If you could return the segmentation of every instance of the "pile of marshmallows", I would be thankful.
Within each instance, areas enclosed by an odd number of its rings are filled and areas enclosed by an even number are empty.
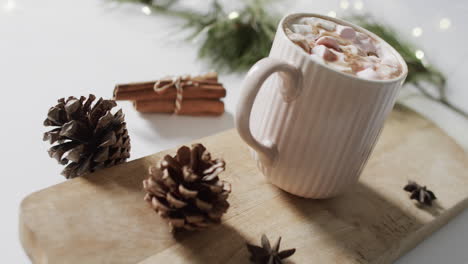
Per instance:
[[[392,52],[389,47],[383,45],[366,34],[357,31],[351,27],[342,25],[323,19],[312,17],[302,17],[291,23],[286,27],[285,31],[288,37],[310,55],[314,60],[328,65],[340,71],[352,74],[362,78],[369,79],[378,80],[395,78],[401,74],[401,66]]]

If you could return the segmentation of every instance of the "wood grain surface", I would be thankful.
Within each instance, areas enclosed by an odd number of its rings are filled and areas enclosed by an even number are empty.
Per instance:
[[[233,130],[199,140],[211,151],[214,157],[222,157],[228,162],[224,178],[232,183],[233,191],[229,199],[231,206],[221,225],[202,231],[180,234],[174,237],[165,223],[150,208],[143,200],[142,181],[147,175],[147,168],[165,154],[175,152],[169,150],[95,173],[86,177],[73,179],[30,195],[21,203],[20,226],[22,244],[33,262],[42,264],[67,263],[145,263],[248,263],[248,253],[245,246],[245,240],[258,244],[261,234],[265,233],[273,240],[282,235],[284,248],[296,247],[297,251],[287,263],[391,263],[467,207],[468,189],[468,161],[463,150],[439,129],[410,110],[400,108],[394,110],[358,184],[350,187],[345,194],[329,200],[314,200],[299,198],[284,192],[268,183],[257,169],[246,146]],[[421,208],[408,198],[408,194],[401,189],[409,179],[415,180],[435,191],[438,198],[436,205],[431,208]],[[41,175],[45,177],[59,177],[56,175]]]

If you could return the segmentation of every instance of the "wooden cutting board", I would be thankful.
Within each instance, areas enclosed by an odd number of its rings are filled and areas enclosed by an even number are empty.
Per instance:
[[[26,251],[34,263],[44,264],[99,263],[248,263],[248,254],[244,241],[257,242],[263,232],[273,240],[282,235],[284,248],[296,247],[297,251],[290,259],[290,263],[391,263],[467,207],[468,187],[468,161],[463,150],[433,124],[407,109],[398,108],[387,122],[382,136],[358,184],[339,197],[327,200],[314,200],[299,198],[284,192],[269,184],[257,169],[245,145],[233,130],[199,140],[211,150],[213,157],[223,157],[229,166],[223,177],[232,183],[233,192],[229,199],[231,206],[221,225],[205,231],[186,233],[173,237],[167,226],[150,208],[143,200],[142,181],[147,175],[147,167],[172,150],[166,151],[95,173],[89,176],[68,181],[30,195],[21,204],[20,226],[21,240]],[[416,180],[434,190],[439,199],[435,207],[429,208],[419,208],[402,189],[409,179]]]

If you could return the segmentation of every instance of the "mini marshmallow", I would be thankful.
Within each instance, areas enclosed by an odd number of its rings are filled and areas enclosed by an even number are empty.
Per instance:
[[[390,54],[391,55],[387,54],[384,54],[381,60],[381,63],[387,65],[393,66],[394,65],[398,65],[398,62],[396,58]]]
[[[316,18],[312,17],[304,17],[302,18],[301,18],[297,21],[299,24],[314,25],[314,24],[317,20]]]
[[[287,28],[286,32],[291,40],[294,41],[300,41],[305,40],[305,37],[302,35],[298,33],[294,33],[288,29]]]
[[[312,50],[313,54],[315,54],[322,58],[326,61],[336,61],[338,58],[336,54],[335,54],[325,46],[323,45],[317,45],[319,46],[315,46]]]
[[[374,63],[366,61],[362,62],[359,65],[359,67],[363,70],[367,69],[368,68],[372,68],[374,65]]]
[[[289,29],[284,30],[289,37],[291,41],[292,41],[303,49],[308,53],[310,53],[311,48],[309,44],[307,42],[304,36],[298,33],[294,33]]]
[[[286,29],[285,31],[289,38],[293,41],[298,41],[305,40],[305,39],[304,35],[297,33],[292,32],[290,29]]]
[[[375,64],[379,64],[381,61],[381,59],[376,56],[372,55],[370,56],[368,56],[367,59],[368,61]]]
[[[311,34],[309,34],[305,36],[305,40],[310,46],[312,49],[315,45],[315,39],[316,39],[315,35]]]
[[[336,50],[341,50],[337,40],[335,38],[328,36],[322,36],[324,37],[320,37],[316,42],[317,45],[323,45],[329,48],[332,48]]]
[[[376,53],[376,48],[374,44],[372,42],[370,38],[366,38],[368,39],[363,39],[358,42],[360,43],[356,43],[354,44],[366,53]]]
[[[352,28],[351,27],[338,25],[337,28],[337,32],[342,38],[349,39],[354,39],[356,36],[356,31]]]
[[[320,20],[322,21],[318,21],[314,23],[314,26],[319,27],[328,31],[334,31],[336,26],[335,24],[324,20]]]
[[[356,32],[356,39],[358,40],[362,40],[370,38],[365,34],[360,32]]]
[[[398,72],[398,70],[393,67],[388,65],[381,64],[376,66],[377,67],[377,71],[380,76],[393,76],[397,74]]]
[[[357,72],[357,74],[356,75],[361,78],[368,79],[379,79],[379,76],[376,71],[375,71],[371,68],[365,68],[367,69]]]
[[[346,57],[344,53],[336,51],[332,49],[329,50],[334,53],[336,56],[337,54],[338,59],[337,63],[343,63],[348,64],[345,61]]]
[[[336,50],[330,49],[330,51],[334,53],[337,57],[337,59],[333,62],[334,64],[334,68],[337,68],[338,70],[343,69],[348,70],[344,68],[350,68],[350,66],[345,55],[343,53],[335,51]]]
[[[349,55],[356,55],[354,56],[358,55],[359,51],[357,47],[353,45],[348,45],[342,48],[344,52],[345,53]]]
[[[328,65],[336,70],[355,75],[365,79],[386,79],[393,78],[401,74],[402,69],[402,65],[395,55],[393,50],[388,48],[385,44],[365,33],[358,31],[352,27],[335,23],[333,21],[312,17],[299,17],[289,23],[285,30],[286,34],[294,43],[307,52],[314,61]]]
[[[301,34],[312,33],[313,31],[311,26],[307,25],[293,24],[292,27],[293,32]]]

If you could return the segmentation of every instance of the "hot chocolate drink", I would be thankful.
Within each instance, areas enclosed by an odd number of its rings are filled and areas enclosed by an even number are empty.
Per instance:
[[[351,27],[343,25],[327,20],[315,17],[302,17],[291,20],[285,23],[285,31],[290,40],[307,52],[313,60],[327,65],[334,69],[366,79],[377,80],[391,79],[400,76],[402,72],[402,67],[393,53],[393,50],[384,43],[380,42],[367,34]]]

